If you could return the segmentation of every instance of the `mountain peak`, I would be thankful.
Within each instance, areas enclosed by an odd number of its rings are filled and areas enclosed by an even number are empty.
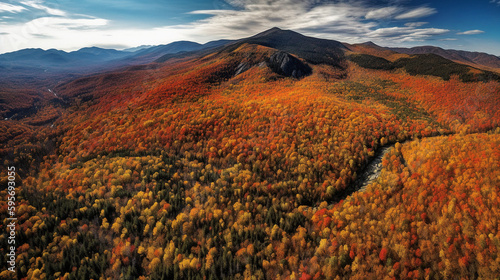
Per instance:
[[[268,30],[269,31],[281,31],[283,30],[277,27],[274,27]]]
[[[379,46],[373,42],[372,41],[368,41],[361,44],[362,45],[376,47],[381,47]]]
[[[273,35],[273,36],[280,33],[284,33],[291,32],[295,33],[295,32],[288,30],[284,30],[277,27],[273,27],[273,28],[266,30],[251,37],[249,38],[256,38],[269,36]]]
[[[272,32],[287,31],[282,29],[281,29],[277,27],[272,27],[274,28],[271,28],[263,32]]]
[[[90,46],[92,47],[84,47],[78,50],[90,50],[101,49],[101,48],[94,46]]]

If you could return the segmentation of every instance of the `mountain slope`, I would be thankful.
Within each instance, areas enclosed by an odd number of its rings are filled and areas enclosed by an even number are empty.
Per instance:
[[[159,45],[137,51],[131,58],[138,60],[143,60],[147,62],[153,61],[163,55],[181,52],[186,52],[199,50],[203,48],[203,45],[195,42],[187,41],[177,41],[172,43],[164,45]]]
[[[366,43],[355,44],[351,44],[343,43],[349,50],[348,54],[365,54],[380,57],[390,61],[394,61],[400,58],[407,57],[409,55],[396,52],[387,48],[383,47],[377,45],[372,42],[364,42]]]
[[[231,43],[234,40],[222,40],[218,40],[212,41],[202,44],[186,41],[174,42],[170,44],[157,46],[145,49],[138,52],[128,59],[135,64],[147,63],[152,62],[163,62],[171,58],[175,57],[179,57],[188,56],[198,52],[207,53],[214,49]]]

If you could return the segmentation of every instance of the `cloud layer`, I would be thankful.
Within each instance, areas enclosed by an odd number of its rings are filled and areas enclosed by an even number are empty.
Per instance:
[[[222,37],[231,34],[235,38],[247,36],[275,26],[285,29],[291,29],[308,35],[339,40],[349,42],[362,42],[370,40],[375,42],[394,43],[420,41],[447,33],[448,29],[426,28],[420,28],[426,22],[413,22],[414,20],[428,16],[438,12],[434,9],[425,6],[417,7],[405,7],[398,5],[372,6],[366,1],[354,1],[282,0],[234,0],[227,2],[238,10],[223,10],[195,11],[191,13],[210,15],[208,18],[192,24],[167,27],[168,30],[182,29],[193,35],[197,34],[215,34]],[[381,22],[396,25],[395,27],[379,27]]]
[[[414,19],[429,16],[436,13],[437,12],[435,9],[427,7],[420,7],[415,9],[414,9],[401,14],[395,17],[397,19]]]
[[[73,14],[59,7],[50,6],[46,0],[26,0],[13,4],[0,3],[0,13],[5,19],[0,18],[0,53],[28,47],[55,48],[70,50],[92,45],[126,45],[131,46],[167,43],[178,40],[190,40],[202,42],[223,38],[234,39],[250,36],[272,27],[295,30],[306,35],[337,40],[352,43],[370,41],[384,45],[395,45],[405,42],[417,42],[432,39],[442,39],[449,30],[430,26],[421,19],[437,13],[436,9],[426,6],[404,6],[402,1],[388,1],[383,4],[378,0],[376,5],[366,0],[227,0],[213,6],[218,8],[211,10],[194,10],[189,13],[204,18],[187,24],[165,25],[147,29],[119,27],[110,20],[89,15]],[[31,12],[32,18],[22,22],[9,22],[6,16]],[[472,30],[459,33],[463,35],[476,34],[480,30]]]
[[[484,33],[484,31],[480,30],[470,30],[466,31],[457,33],[457,35],[475,35]]]
[[[350,42],[362,42],[370,40],[377,42],[390,42],[394,43],[418,41],[424,40],[437,35],[448,33],[448,29],[424,28],[419,28],[426,23],[418,22],[407,22],[436,13],[436,9],[425,7],[405,7],[392,5],[374,7],[365,2],[347,2],[285,0],[235,0],[227,2],[238,10],[221,10],[195,11],[191,13],[210,15],[207,19],[201,20],[195,23],[186,25],[165,27],[169,30],[183,30],[193,36],[197,34],[210,34],[219,37],[227,37],[229,33],[234,38],[248,36],[275,26],[286,29],[291,29],[308,35]],[[403,27],[379,28],[379,21],[391,21],[396,25],[404,25]]]
[[[22,12],[20,11],[27,10],[22,6],[14,5],[6,3],[0,3],[0,12],[15,13]]]

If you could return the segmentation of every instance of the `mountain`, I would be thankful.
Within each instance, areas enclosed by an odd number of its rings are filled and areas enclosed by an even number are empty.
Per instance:
[[[151,45],[140,45],[140,46],[128,48],[122,50],[122,51],[131,52],[131,53],[139,51],[145,49],[150,48],[155,46]]]
[[[196,51],[204,49],[209,49],[221,46],[226,44],[232,42],[232,40],[216,40],[204,44],[200,44],[195,42],[187,41],[178,41],[165,45],[160,45],[147,48],[138,51],[134,53],[134,58],[139,58],[146,59],[152,61],[166,54],[172,54],[184,52],[189,52]]]
[[[204,44],[203,43],[203,48],[206,49],[216,48],[222,46],[229,44],[235,41],[233,40],[222,39],[220,40],[216,40],[208,42]]]
[[[394,61],[388,60],[380,56],[365,54],[351,54],[348,59],[364,68],[379,70],[385,70],[404,69],[407,73],[415,76],[418,75],[424,75],[440,77],[445,80],[449,80],[454,75],[459,77],[464,82],[487,81],[493,80],[500,81],[500,75],[491,71],[483,70],[464,64],[450,60],[436,54],[417,54],[406,57],[400,58]]]
[[[134,53],[135,54],[129,58],[136,60],[153,61],[158,58],[166,54],[170,54],[174,53],[194,51],[202,49],[203,45],[195,42],[187,41],[177,41],[172,43],[164,45],[160,45],[140,50]]]
[[[297,55],[312,64],[326,64],[341,68],[345,68],[344,59],[344,52],[347,48],[342,43],[333,40],[321,39],[305,36],[299,33],[289,30],[284,30],[277,28],[273,28],[251,37],[237,41],[237,45],[244,43],[252,44],[256,44],[277,49]]]
[[[443,49],[439,47],[431,46],[423,46],[410,48],[390,47],[383,47],[371,42],[364,42],[366,43],[354,44],[343,44],[353,53],[358,53],[376,56],[392,61],[402,58],[408,58],[409,55],[434,54],[452,61],[474,67],[479,67],[485,70],[492,70],[500,68],[500,57],[486,53],[465,51],[448,49]]]
[[[357,44],[344,44],[350,49],[347,53],[349,59],[364,68],[379,70],[384,70],[403,69],[408,73],[412,75],[426,75],[439,77],[445,80],[449,80],[452,76],[456,75],[464,82],[500,80],[500,76],[497,72],[498,68],[488,71],[492,68],[478,63],[458,54],[465,53],[464,55],[471,56],[472,52],[467,52],[450,50],[446,50],[436,47],[419,47],[410,49],[400,48],[388,48],[379,46],[371,42]],[[496,57],[488,54],[483,54],[484,57]],[[490,64],[494,65],[491,58]]]
[[[94,47],[84,48],[77,51],[69,52],[53,49],[46,50],[38,49],[26,49],[0,55],[0,65],[7,67],[12,71],[16,71],[21,67],[38,68],[42,68],[46,71],[55,72],[62,72],[73,71],[79,73],[88,72],[86,68],[91,67],[90,71],[94,71],[99,67],[103,66],[110,62],[130,55],[130,53],[111,49],[106,49]]]
[[[203,46],[210,46],[211,48],[207,47],[198,52],[187,52],[179,55],[173,54],[166,54],[155,61],[161,63],[173,58],[187,57],[191,55],[199,57],[215,53],[231,52],[246,45],[258,45],[283,52],[273,58],[279,58],[280,63],[288,64],[276,67],[277,61],[269,58],[264,62],[274,71],[283,75],[299,78],[310,73],[308,65],[302,65],[290,55],[296,55],[308,63],[315,64],[324,64],[333,66],[340,70],[340,76],[344,76],[347,66],[344,53],[347,49],[342,43],[334,40],[321,39],[305,36],[292,30],[283,30],[276,27],[250,37],[234,41],[228,40],[222,40],[208,43]],[[284,69],[289,67],[294,70],[289,71]],[[295,74],[291,74],[295,70]]]
[[[343,43],[348,49],[348,54],[354,53],[357,54],[365,54],[380,57],[390,61],[394,61],[400,58],[404,57],[408,57],[408,55],[399,53],[384,47],[382,47],[370,41],[371,42],[367,42],[358,44],[353,44]]]
[[[23,62],[28,62],[32,65],[44,65],[49,64],[55,66],[65,66],[65,64],[78,63],[84,62],[89,64],[100,60],[108,61],[129,55],[129,53],[112,49],[106,49],[95,47],[90,47],[88,48],[83,48],[77,51],[69,52],[53,49],[46,50],[38,49],[25,49],[9,53],[1,54],[0,57],[0,62],[5,64],[9,63],[13,64]]]
[[[154,61],[157,62],[162,62],[172,57],[176,56],[176,54],[189,54],[193,52],[205,50],[210,50],[233,42],[233,40],[226,40],[217,40],[208,42],[204,44],[200,44],[195,42],[187,41],[178,41],[165,45],[154,46],[149,48],[142,49],[136,52],[131,56],[126,58],[127,64],[136,64],[149,63]]]
[[[107,61],[117,59],[129,55],[124,51],[120,51],[113,49],[107,49],[95,47],[86,47],[88,48],[83,48],[77,51],[72,52],[68,53],[76,60],[85,60],[89,59],[94,60],[102,60]]]
[[[0,55],[0,62],[4,67],[6,66],[18,64],[18,65],[27,64],[34,66],[49,65],[58,65],[66,63],[69,61],[68,53],[58,50],[54,49],[44,50],[37,48],[35,49],[25,49],[13,52]]]
[[[211,41],[190,50],[185,49],[185,50],[177,52],[169,52],[155,59],[154,62],[158,62],[161,63],[175,57],[179,58],[180,57],[184,57],[194,55],[202,56],[224,48],[225,46],[233,44],[236,40],[227,40],[224,39],[220,40]]]
[[[390,48],[388,49],[401,53],[410,54],[435,54],[445,58],[451,60],[467,64],[471,64],[471,63],[488,67],[493,68],[500,68],[500,57],[486,53],[447,49],[443,49],[439,47],[431,46],[418,46],[420,47],[406,48]]]
[[[72,73],[83,74],[113,69],[119,67],[149,63],[164,55],[185,52],[195,51],[217,47],[233,41],[229,40],[218,40],[203,44],[187,41],[180,41],[171,43],[166,45],[150,46],[143,46],[136,48],[121,51],[117,50],[94,47],[83,48],[77,51],[69,52],[53,49],[46,50],[40,49],[25,49],[0,55],[0,71],[7,68],[10,72],[5,75],[16,75],[21,73],[29,75],[30,71],[39,75],[40,72]]]
[[[325,64],[337,67],[341,69],[346,69],[344,51],[347,50],[343,43],[336,41],[305,36],[294,31],[289,30],[285,30],[275,27],[250,37],[237,40],[222,40],[210,42],[203,45],[205,52],[201,53],[202,56],[213,51],[231,51],[236,49],[245,44],[251,44],[264,46],[286,52],[300,57],[310,63],[315,64]],[[157,59],[156,62],[162,62],[177,56],[168,54]],[[190,54],[184,54],[184,56]]]

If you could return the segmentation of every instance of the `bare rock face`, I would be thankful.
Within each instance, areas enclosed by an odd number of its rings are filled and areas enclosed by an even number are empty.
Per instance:
[[[248,63],[242,62],[237,66],[234,76],[236,76],[246,71],[251,67]]]
[[[260,61],[246,62],[240,62],[234,70],[234,77],[246,71],[255,66],[262,67],[269,67],[273,72],[278,74],[282,76],[296,78],[294,79],[299,79],[312,73],[311,67],[297,58],[286,52],[276,50],[271,56],[264,59]]]
[[[311,74],[313,70],[309,66],[290,54],[282,51],[277,51],[272,55],[266,63],[269,68],[274,72],[281,75],[288,77],[292,77],[298,79]]]

